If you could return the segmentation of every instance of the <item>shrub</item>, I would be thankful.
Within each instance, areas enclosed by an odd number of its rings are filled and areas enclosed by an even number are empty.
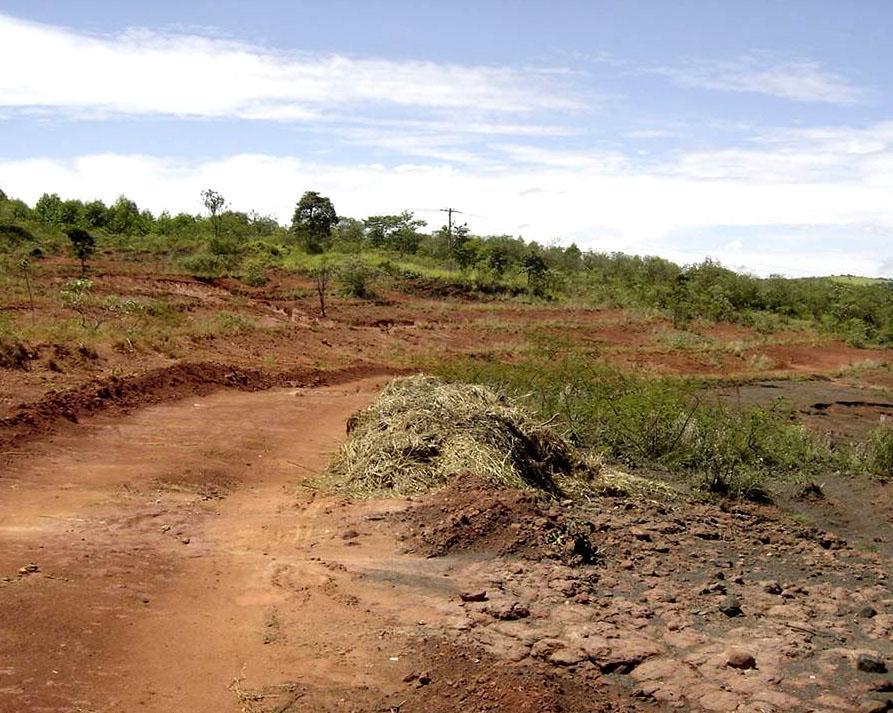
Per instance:
[[[32,357],[28,349],[22,343],[15,341],[8,341],[0,336],[0,368],[13,369],[18,369],[22,370],[27,369],[28,363]]]
[[[267,274],[267,270],[271,263],[270,259],[262,254],[258,254],[247,258],[242,262],[240,279],[245,283],[251,286],[258,287],[264,285],[268,281]]]
[[[865,468],[870,472],[885,478],[893,477],[893,427],[884,425],[876,428],[871,432],[862,450],[861,458]]]
[[[198,253],[193,255],[187,256],[182,258],[178,261],[181,268],[193,276],[202,277],[221,277],[227,273],[231,262],[222,256],[208,253]]]
[[[369,298],[373,295],[371,284],[376,275],[375,270],[360,258],[352,257],[344,261],[337,269],[337,278],[347,296],[363,299]]]

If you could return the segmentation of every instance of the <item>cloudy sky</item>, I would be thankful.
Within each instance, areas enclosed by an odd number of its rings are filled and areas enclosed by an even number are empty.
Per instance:
[[[206,1],[0,0],[0,188],[31,203],[46,190],[68,197],[115,199],[122,192],[152,210],[199,212],[201,188],[216,187],[239,211],[254,209],[287,221],[301,192],[318,189],[332,198],[340,214],[356,217],[411,209],[437,227],[442,206],[457,207],[475,233],[506,233],[600,250],[658,254],[686,263],[709,256],[756,273],[893,275],[893,5],[885,1],[651,1],[353,0]]]

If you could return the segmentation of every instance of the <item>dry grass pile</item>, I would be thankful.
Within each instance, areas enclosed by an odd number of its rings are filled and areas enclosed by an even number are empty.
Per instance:
[[[496,484],[512,487],[532,487],[556,495],[565,491],[564,484],[577,477],[591,477],[593,469],[583,456],[560,436],[537,422],[504,395],[482,386],[448,383],[433,377],[420,375],[393,380],[373,405],[351,417],[348,426],[349,437],[322,477],[322,484],[355,497],[365,497],[389,493],[405,495],[419,494],[443,485],[450,477],[462,472],[470,471]]]

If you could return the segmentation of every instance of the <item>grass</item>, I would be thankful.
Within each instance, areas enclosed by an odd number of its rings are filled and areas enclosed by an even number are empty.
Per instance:
[[[514,396],[541,420],[549,422],[568,442],[611,463],[635,469],[653,469],[684,475],[696,488],[710,493],[761,500],[770,498],[775,483],[802,479],[834,471],[889,474],[893,468],[893,428],[881,429],[865,443],[849,448],[835,445],[797,422],[789,409],[732,406],[714,396],[702,380],[675,377],[649,378],[635,375],[574,355],[547,354],[511,364],[467,359],[432,362],[429,367],[448,380],[489,385]]]

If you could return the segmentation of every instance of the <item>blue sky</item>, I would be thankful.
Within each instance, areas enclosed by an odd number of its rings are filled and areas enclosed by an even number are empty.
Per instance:
[[[877,2],[424,2],[55,2],[4,0],[0,4],[0,66],[13,70],[0,73],[0,188],[32,202],[44,191],[110,201],[123,192],[147,208],[198,212],[202,187],[220,189],[235,209],[255,209],[287,221],[297,196],[310,188],[330,195],[341,214],[357,216],[412,209],[436,225],[446,204],[463,209],[473,232],[504,233],[604,250],[659,254],[687,263],[709,256],[756,273],[893,275],[893,78],[890,73],[893,5]]]

